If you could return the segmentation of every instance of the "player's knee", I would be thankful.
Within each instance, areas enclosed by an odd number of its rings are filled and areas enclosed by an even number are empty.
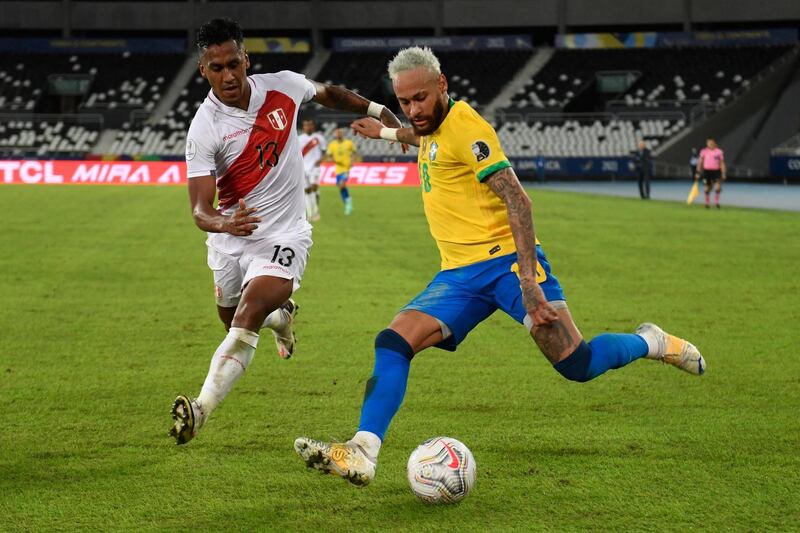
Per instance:
[[[582,340],[578,347],[566,358],[552,366],[564,377],[569,380],[582,383],[591,380],[594,376],[591,371],[590,366],[592,351],[588,344]]]
[[[414,355],[414,351],[411,346],[405,338],[395,331],[387,328],[383,330],[376,336],[375,343],[376,355],[379,349],[384,349],[401,354],[409,360],[413,359]]]

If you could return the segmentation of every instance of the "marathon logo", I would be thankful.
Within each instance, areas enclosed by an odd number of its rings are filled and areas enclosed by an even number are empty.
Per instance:
[[[227,134],[223,137],[223,142],[227,142],[229,140],[237,138],[242,135],[249,133],[252,129],[252,127],[249,127],[249,128],[238,130],[231,133]],[[187,160],[189,159],[187,155]]]

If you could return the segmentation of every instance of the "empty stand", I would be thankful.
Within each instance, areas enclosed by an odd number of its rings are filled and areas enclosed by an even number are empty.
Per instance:
[[[498,135],[506,153],[510,156],[532,156],[539,155],[553,157],[625,156],[636,149],[639,140],[644,140],[648,148],[653,149],[685,126],[685,121],[681,119],[656,118],[641,120],[599,118],[597,119],[535,121],[530,123],[517,121],[504,122],[498,129]]]
[[[488,104],[533,54],[533,50],[483,50],[481,51],[459,51],[437,52],[442,71],[448,78],[450,94],[455,98],[467,100],[474,108]],[[395,109],[397,105],[387,72],[387,67],[394,54],[383,52],[340,52],[332,54],[318,75],[319,81],[342,85],[355,91],[370,99],[388,104]]]
[[[517,109],[565,109],[583,91],[594,89],[595,73],[599,71],[629,71],[635,73],[635,83],[617,95],[629,107],[661,107],[665,105],[678,106],[687,101],[703,101],[720,104],[731,98],[740,86],[747,86],[752,77],[789,49],[784,46],[766,47],[737,47],[717,48],[697,47],[675,48],[578,50],[561,49],[556,51],[549,63],[515,95],[511,102]],[[591,111],[596,109],[577,109],[575,111]]]
[[[141,54],[133,55],[128,52],[117,54],[88,54],[81,56],[72,56],[68,59],[73,66],[73,72],[88,72],[94,76],[90,91],[81,105],[86,109],[97,109],[118,107],[141,108],[147,111],[152,110],[170,83],[172,75],[178,70],[185,60],[185,55],[163,54]]]
[[[156,123],[143,125],[128,123],[117,133],[110,151],[115,154],[153,154],[178,157],[184,154],[186,133],[197,109],[208,95],[210,87],[207,81],[198,72],[189,81],[171,110]],[[249,73],[254,74],[287,70],[302,73],[310,58],[310,54],[268,53],[266,54],[249,54],[251,65]]]
[[[0,120],[0,156],[29,156],[34,155],[39,158],[51,158],[61,156],[71,157],[82,156],[89,152],[99,136],[100,130],[100,124],[90,124],[70,123],[57,119],[47,120],[37,117],[36,121],[30,120]]]

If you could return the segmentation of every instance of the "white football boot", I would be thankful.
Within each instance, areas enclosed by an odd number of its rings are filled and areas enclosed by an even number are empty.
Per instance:
[[[366,486],[374,479],[376,471],[376,460],[370,457],[361,446],[352,442],[340,443],[329,443],[302,437],[295,440],[294,447],[296,451],[305,462],[307,466],[345,479],[354,485],[361,487]]]
[[[667,333],[655,324],[649,323],[643,323],[634,332],[644,338],[649,348],[648,359],[659,360],[677,367],[693,375],[701,375],[705,372],[706,366],[705,360],[697,348],[692,344],[685,340]]]
[[[283,359],[288,359],[292,356],[296,338],[293,327],[294,319],[300,307],[291,299],[289,299],[280,308],[287,318],[285,326],[279,330],[272,330],[279,356]]]
[[[185,444],[194,438],[199,430],[204,424],[206,420],[206,414],[197,400],[190,400],[186,395],[179,395],[174,402],[171,412],[174,423],[168,434],[176,439],[176,445]]]

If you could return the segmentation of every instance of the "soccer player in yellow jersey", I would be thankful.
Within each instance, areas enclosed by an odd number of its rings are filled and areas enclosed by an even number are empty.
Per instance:
[[[525,327],[555,370],[571,381],[584,382],[643,357],[664,361],[695,375],[703,374],[706,364],[699,351],[691,344],[648,323],[640,325],[634,334],[602,334],[586,342],[572,319],[562,288],[535,236],[530,201],[503,152],[494,129],[470,105],[449,99],[447,80],[440,70],[439,61],[429,49],[415,47],[402,50],[389,64],[389,73],[400,104],[412,128],[390,129],[371,119],[360,119],[352,124],[355,131],[367,137],[385,139],[419,146],[418,163],[425,214],[441,254],[442,268],[425,290],[412,300],[376,338],[375,363],[372,377],[367,383],[358,432],[347,443],[328,443],[302,437],[295,440],[295,449],[309,466],[345,478],[357,485],[365,485],[374,478],[378,453],[386,431],[404,397],[410,363],[415,354],[431,346],[453,351],[472,329],[499,308]]]
[[[352,213],[352,201],[346,184],[353,160],[357,158],[357,151],[353,141],[344,137],[344,128],[337,128],[335,131],[335,139],[329,143],[326,153],[326,159],[335,163],[336,181],[342,199],[344,203],[344,212],[346,216]]]

